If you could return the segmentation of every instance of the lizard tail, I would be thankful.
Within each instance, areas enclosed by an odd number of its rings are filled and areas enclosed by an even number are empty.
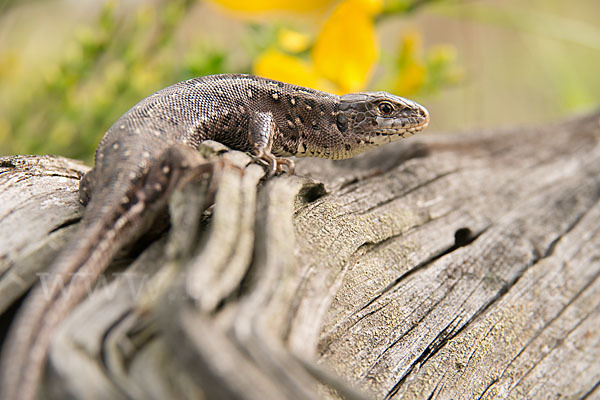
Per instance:
[[[139,201],[125,211],[119,207],[109,207],[101,217],[93,220],[82,219],[82,226],[76,235],[80,240],[72,240],[53,263],[48,274],[36,284],[26,299],[11,328],[4,346],[0,368],[1,377],[0,386],[0,398],[4,400],[34,400],[43,371],[52,334],[57,325],[86,294],[94,281],[102,274],[116,253],[122,246],[122,238],[129,237],[144,228],[139,226],[146,219],[141,216],[146,210],[145,202]],[[81,278],[87,281],[80,282]]]
[[[147,230],[157,214],[166,208],[169,196],[176,187],[208,175],[209,182],[213,182],[213,175],[223,167],[221,162],[208,162],[199,156],[195,150],[181,145],[168,148],[155,164],[142,174],[136,185],[132,181],[118,182],[128,176],[127,171],[121,171],[104,182],[102,190],[95,189],[75,239],[70,241],[52,264],[46,281],[40,280],[26,299],[9,332],[0,362],[0,400],[34,400],[43,372],[49,346],[54,329],[86,294],[91,286],[104,271],[115,255],[125,244]],[[136,172],[137,166],[131,165],[131,172]]]

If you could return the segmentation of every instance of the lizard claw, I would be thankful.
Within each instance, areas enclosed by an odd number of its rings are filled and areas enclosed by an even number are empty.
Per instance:
[[[276,157],[269,152],[262,150],[260,150],[257,155],[258,159],[268,164],[269,168],[268,177],[270,177],[276,174],[283,174],[284,170],[283,166],[285,165],[288,175],[294,175],[295,165],[293,161],[285,158]]]
[[[287,172],[290,175],[294,175],[295,168],[295,164],[292,160],[284,158],[276,158],[276,168],[278,173],[282,174],[284,171],[283,167],[285,164]]]

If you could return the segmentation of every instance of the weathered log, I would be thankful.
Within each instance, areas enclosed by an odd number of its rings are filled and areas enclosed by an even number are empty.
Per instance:
[[[346,161],[298,160],[297,175],[261,180],[265,171],[240,152],[221,154],[243,170],[229,166],[218,176],[215,205],[206,214],[199,211],[208,191],[206,182],[191,183],[170,201],[171,227],[158,236],[148,237],[122,253],[97,283],[90,282],[90,295],[60,327],[53,340],[43,393],[48,397],[105,398],[339,398],[582,398],[600,395],[600,112],[552,125],[438,135],[422,135]],[[78,181],[87,168],[73,161],[55,157],[5,157],[0,160],[0,305],[5,325],[13,314],[10,307],[32,284],[59,284],[43,271],[67,240],[73,240],[81,212],[77,199]],[[203,150],[217,154],[219,146],[209,143]]]

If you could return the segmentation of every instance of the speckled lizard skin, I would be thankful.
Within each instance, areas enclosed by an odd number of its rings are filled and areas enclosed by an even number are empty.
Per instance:
[[[172,85],[144,99],[123,115],[105,134],[97,148],[94,167],[82,180],[80,190],[82,203],[87,204],[77,235],[60,254],[50,267],[51,275],[62,279],[66,287],[77,273],[96,278],[103,272],[117,251],[148,228],[158,211],[165,208],[168,195],[189,171],[195,169],[209,173],[215,166],[198,164],[196,151],[203,140],[211,139],[234,149],[251,153],[268,165],[271,173],[285,169],[293,174],[293,162],[287,156],[310,156],[335,159],[351,157],[370,148],[408,136],[425,128],[430,120],[427,110],[415,102],[383,92],[351,94],[340,96],[250,75],[217,75],[197,78]],[[27,400],[35,398],[42,374],[52,333],[58,324],[87,292],[84,284],[74,283],[68,296],[63,295],[58,285],[48,293],[43,291],[38,283],[27,297],[12,327],[2,353],[0,398],[4,400]]]

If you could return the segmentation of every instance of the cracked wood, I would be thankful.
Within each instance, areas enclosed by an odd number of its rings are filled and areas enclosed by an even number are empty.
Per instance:
[[[313,178],[277,177],[266,185],[256,185],[252,170],[247,177],[233,173],[222,178],[211,218],[196,211],[207,189],[201,185],[187,188],[171,199],[171,227],[168,233],[121,259],[121,264],[131,264],[129,279],[119,275],[109,279],[113,297],[94,292],[65,322],[52,346],[46,384],[56,399],[65,393],[82,396],[109,393],[112,398],[227,396],[231,398],[333,398],[337,396],[411,399],[592,397],[600,396],[600,261],[600,112],[555,124],[459,134],[420,136],[414,142],[387,146],[378,152],[338,163],[324,160],[297,163],[298,174]],[[4,200],[2,214],[19,223],[1,224],[3,237],[34,224],[38,232],[49,232],[62,225],[59,220],[34,220],[29,210],[40,200],[33,196],[17,205]],[[2,288],[21,288],[10,276],[24,270],[37,250],[21,233],[18,244],[3,245]],[[26,189],[19,177],[42,178],[41,173],[3,163],[0,197]],[[74,191],[64,190],[64,177],[52,173],[44,182],[55,181],[56,202],[45,211],[63,221],[73,220],[76,212],[57,214],[67,204],[76,204]],[[54,247],[73,231],[68,227],[53,232],[47,240]],[[60,170],[65,161],[52,159],[47,168]],[[246,163],[240,153],[229,153],[242,168]],[[220,248],[213,235],[228,238]],[[78,182],[75,174],[66,186],[74,188]],[[221,257],[211,262],[209,256],[218,250]]]

